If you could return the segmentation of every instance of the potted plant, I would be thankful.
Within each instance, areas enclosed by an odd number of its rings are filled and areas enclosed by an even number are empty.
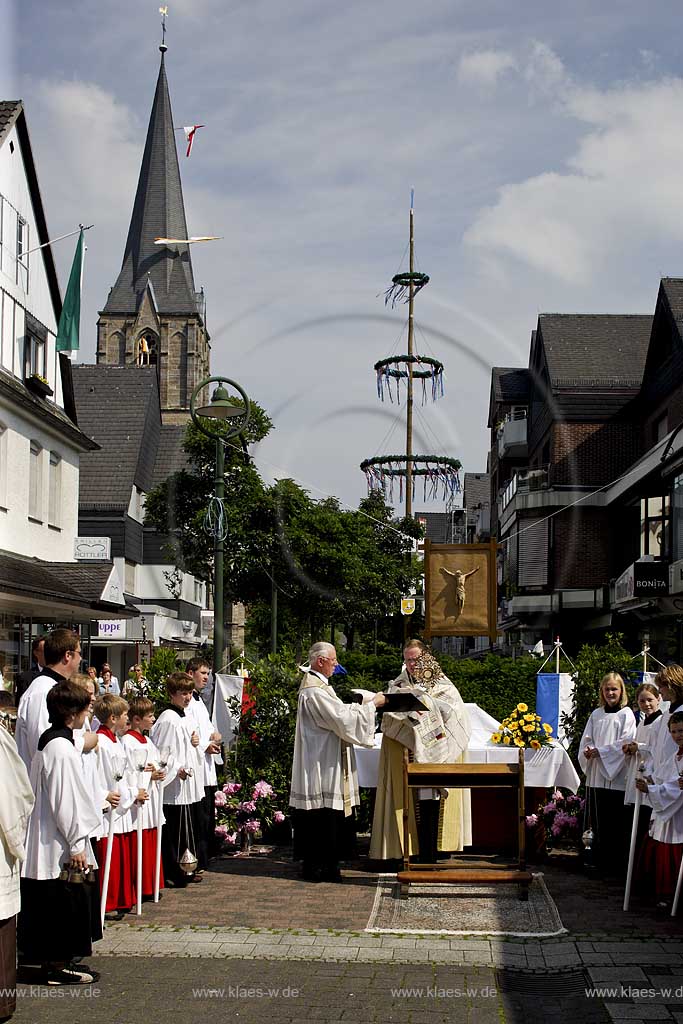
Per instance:
[[[39,374],[34,373],[24,379],[27,389],[39,397],[53,396],[53,392],[46,378]]]

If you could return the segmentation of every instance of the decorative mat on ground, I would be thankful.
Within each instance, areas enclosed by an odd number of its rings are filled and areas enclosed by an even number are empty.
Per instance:
[[[489,885],[451,884],[411,884],[406,899],[399,898],[400,887],[395,875],[379,876],[375,898],[366,931],[418,934],[527,936],[544,937],[565,933],[557,908],[545,885],[542,874],[535,874],[528,890],[528,901],[518,899],[519,887],[515,884],[494,883]]]

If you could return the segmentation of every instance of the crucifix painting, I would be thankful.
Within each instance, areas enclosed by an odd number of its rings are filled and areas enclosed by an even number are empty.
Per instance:
[[[495,544],[441,545],[425,541],[426,632],[431,636],[496,636],[496,605]]]

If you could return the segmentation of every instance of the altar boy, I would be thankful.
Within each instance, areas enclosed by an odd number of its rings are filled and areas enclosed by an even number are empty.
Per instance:
[[[160,752],[146,734],[151,730],[155,721],[153,702],[146,697],[132,697],[128,704],[129,729],[120,740],[128,756],[129,764],[133,770],[141,771],[136,767],[144,763],[144,778],[161,786],[167,772],[160,768]],[[145,783],[145,788],[155,794],[155,798],[140,804],[136,802],[131,809],[133,829],[134,864],[137,865],[137,829],[138,817],[142,818],[142,900],[152,899],[154,895],[157,839],[157,786],[151,787]],[[164,888],[163,873],[160,877],[160,888]],[[137,785],[142,781],[138,774]],[[164,820],[162,810],[161,825]]]
[[[203,876],[184,872],[181,867],[181,859],[186,851],[197,857],[197,845],[201,832],[201,802],[204,796],[203,771],[203,756],[199,751],[200,738],[193,721],[185,713],[191,700],[194,687],[193,679],[186,672],[174,672],[167,678],[166,687],[170,705],[160,716],[151,730],[151,739],[159,750],[167,751],[173,767],[170,778],[164,789],[163,808],[166,823],[162,836],[162,854],[165,882],[176,887],[184,887],[190,882],[201,882]]]

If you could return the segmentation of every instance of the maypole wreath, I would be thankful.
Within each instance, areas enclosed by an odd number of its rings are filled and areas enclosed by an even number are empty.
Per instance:
[[[369,490],[380,489],[389,495],[392,500],[394,496],[394,483],[398,479],[399,487],[399,501],[403,501],[404,489],[404,481],[407,475],[407,462],[411,462],[412,491],[414,496],[417,476],[423,479],[423,500],[438,498],[440,491],[444,501],[448,500],[461,492],[459,472],[461,465],[459,460],[444,456],[430,455],[414,455],[408,460],[407,455],[389,455],[371,458],[363,461],[359,466],[365,474]]]
[[[385,388],[392,404],[394,400],[393,388],[396,393],[396,402],[400,404],[400,391],[401,381],[408,381],[410,367],[412,366],[412,376],[414,380],[420,380],[422,387],[422,405],[427,402],[427,381],[431,381],[431,400],[435,401],[444,394],[444,385],[443,381],[444,365],[440,360],[429,356],[404,354],[379,360],[374,366],[377,377],[377,387],[378,397],[384,402]]]
[[[415,296],[419,291],[429,283],[430,277],[424,273],[414,272],[397,273],[392,279],[392,283],[385,293],[385,305],[391,304],[393,309],[397,303],[407,302],[410,298]]]

